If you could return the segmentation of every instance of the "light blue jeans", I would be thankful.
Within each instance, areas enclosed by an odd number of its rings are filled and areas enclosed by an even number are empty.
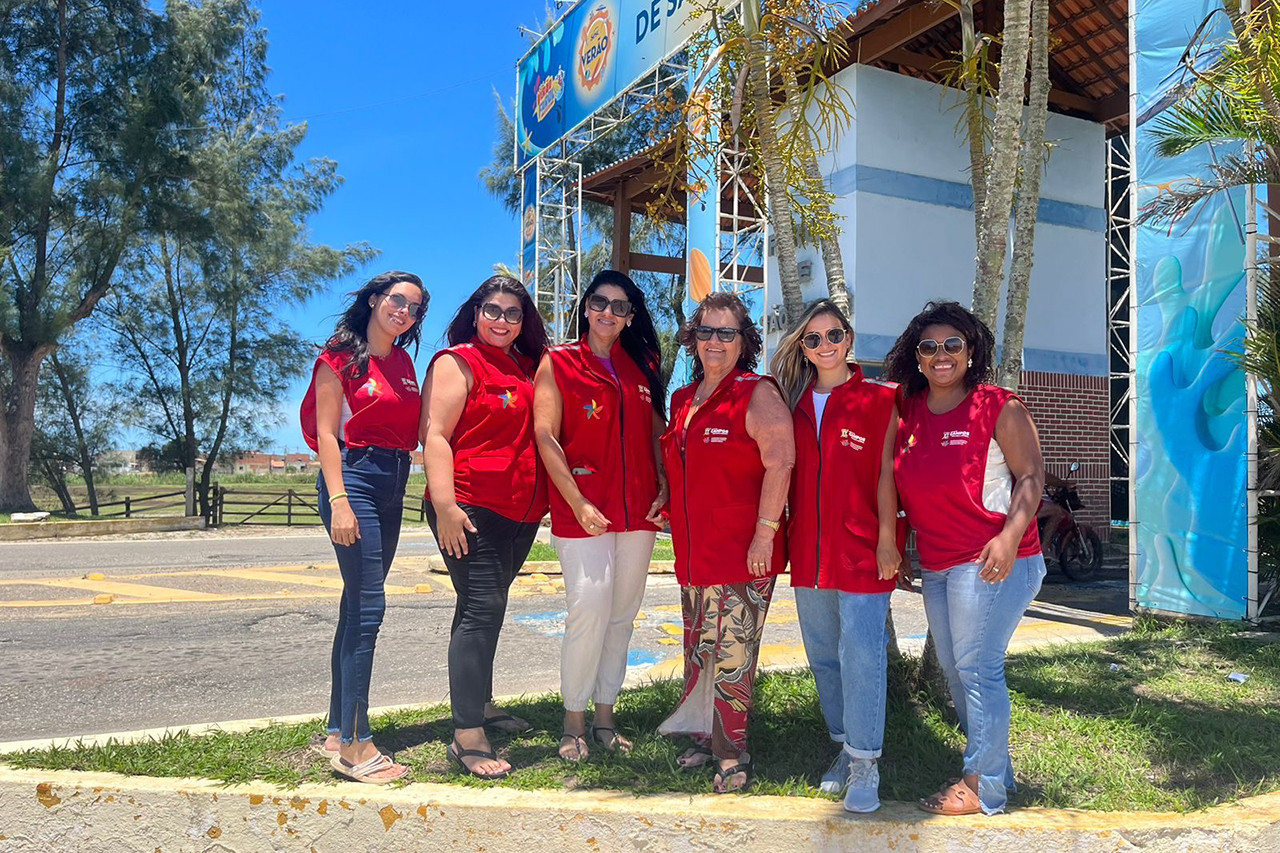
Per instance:
[[[1005,676],[1005,661],[1008,644],[1025,611],[1038,592],[1047,570],[1042,555],[1016,560],[1008,577],[1000,583],[987,583],[979,577],[980,566],[976,563],[961,564],[942,571],[923,571],[923,598],[927,619],[958,715],[967,736],[963,774],[979,776],[979,796],[984,813],[993,814],[1004,810],[1008,790],[1015,786],[1008,746],[1011,707]]]
[[[885,626],[891,593],[865,594],[799,587],[794,590],[800,627],[807,657],[815,678],[820,702],[831,739],[841,744],[850,757],[869,759],[881,757],[886,709],[887,634]]]

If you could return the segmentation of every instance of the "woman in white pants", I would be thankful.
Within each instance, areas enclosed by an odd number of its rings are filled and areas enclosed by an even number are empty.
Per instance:
[[[535,430],[538,447],[551,481],[552,539],[562,566],[567,598],[567,612],[562,651],[561,690],[566,711],[559,755],[568,761],[579,761],[589,754],[586,717],[588,703],[595,703],[591,739],[611,751],[629,751],[631,742],[618,733],[612,710],[626,672],[627,653],[635,617],[642,601],[651,553],[668,492],[657,442],[665,427],[665,389],[660,376],[661,352],[643,293],[624,273],[605,269],[591,281],[578,306],[584,331],[578,341],[550,347],[535,377]]]

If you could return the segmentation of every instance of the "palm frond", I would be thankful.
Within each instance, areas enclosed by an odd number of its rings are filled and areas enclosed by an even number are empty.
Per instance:
[[[1214,195],[1243,187],[1280,182],[1280,164],[1261,157],[1250,158],[1244,155],[1231,155],[1222,158],[1219,162],[1206,165],[1208,176],[1192,178],[1159,189],[1155,198],[1141,207],[1138,220],[1138,224],[1173,224],[1180,220],[1201,202]]]

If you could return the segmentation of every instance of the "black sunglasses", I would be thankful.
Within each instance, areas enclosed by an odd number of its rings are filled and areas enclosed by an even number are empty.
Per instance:
[[[505,319],[506,323],[514,325],[521,322],[523,317],[523,310],[519,307],[511,307],[504,309],[496,303],[489,302],[482,305],[480,309],[481,314],[487,319],[491,321],[498,321],[500,318]]]
[[[422,315],[424,311],[424,305],[420,302],[411,302],[401,294],[395,293],[385,293],[384,296],[391,304],[393,312],[403,310],[407,310],[408,315],[412,318],[416,319]]]
[[[741,332],[739,328],[725,327],[721,327],[697,326],[694,331],[696,339],[700,341],[710,341],[713,335],[721,342],[726,343],[732,342]]]
[[[629,316],[633,309],[632,303],[626,300],[610,300],[602,295],[592,294],[587,299],[587,307],[592,311],[602,312],[608,309],[616,317],[620,318]]]
[[[803,346],[807,349],[814,350],[821,346],[824,336],[817,332],[812,332],[804,335],[801,339]],[[838,344],[842,343],[846,336],[846,330],[842,328],[831,328],[825,334],[825,339],[832,344]]]
[[[917,346],[917,351],[922,357],[929,358],[936,356],[941,348],[948,355],[957,355],[965,351],[966,343],[962,337],[952,335],[941,342],[933,339],[922,339]]]

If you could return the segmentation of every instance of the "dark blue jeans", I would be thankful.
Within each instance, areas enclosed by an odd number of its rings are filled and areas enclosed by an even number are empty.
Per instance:
[[[400,533],[405,489],[409,470],[408,452],[376,447],[359,447],[343,449],[343,480],[348,502],[356,517],[360,536],[352,546],[333,544],[344,584],[331,658],[332,684],[327,731],[339,734],[342,743],[372,739],[368,718],[369,690],[375,644],[385,610],[385,580],[395,554]],[[332,513],[327,486],[321,473],[317,483],[320,514],[327,531],[331,529]]]

